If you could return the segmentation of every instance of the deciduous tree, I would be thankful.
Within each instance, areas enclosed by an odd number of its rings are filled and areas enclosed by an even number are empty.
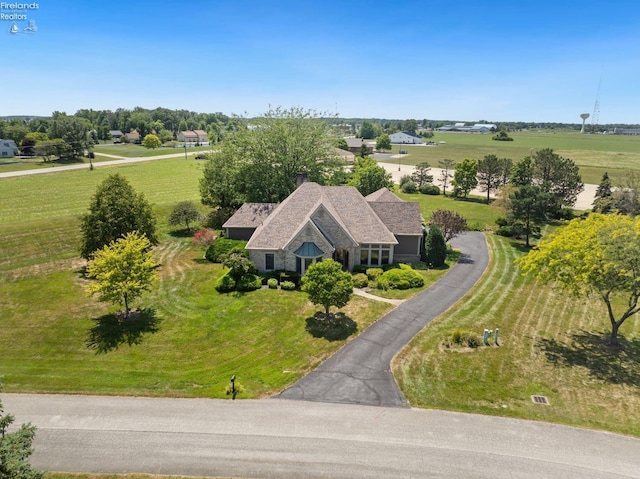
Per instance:
[[[376,149],[380,151],[386,151],[391,150],[391,141],[389,135],[385,133],[384,133],[377,137],[376,142]]]
[[[523,272],[530,272],[543,281],[556,283],[576,295],[594,295],[605,303],[611,327],[609,342],[614,345],[618,344],[618,330],[626,320],[640,311],[638,301],[640,297],[640,220],[621,215],[590,214],[585,220],[575,219],[551,237],[541,242],[537,249],[518,260]]]
[[[95,251],[133,231],[139,231],[153,244],[157,243],[155,232],[155,222],[150,205],[142,193],[136,194],[132,187],[122,175],[116,173],[106,178],[98,187],[90,203],[89,212],[81,217],[81,228],[82,234],[81,255],[85,258],[89,259]]]
[[[180,224],[184,224],[187,231],[191,231],[191,223],[199,221],[203,218],[196,205],[191,201],[184,201],[177,204],[172,210],[168,221],[170,226],[175,226]]]
[[[353,292],[353,285],[351,273],[342,270],[342,265],[334,260],[329,259],[312,264],[306,271],[301,280],[302,290],[308,294],[310,300],[313,304],[322,305],[325,309],[325,319],[330,319],[330,307],[342,308],[348,303]]]
[[[393,187],[392,175],[385,170],[382,166],[378,165],[376,161],[370,158],[358,158],[355,162],[353,172],[348,184],[357,188],[364,197],[384,187],[389,188]]]
[[[435,225],[439,227],[447,242],[468,229],[466,219],[457,212],[449,210],[434,210],[429,220],[429,225]]]
[[[142,142],[142,146],[148,149],[154,149],[160,147],[161,145],[160,139],[154,134],[146,134]]]
[[[96,280],[88,286],[87,290],[90,295],[97,294],[100,301],[104,301],[123,305],[125,309],[124,317],[128,319],[130,312],[130,303],[150,288],[156,276],[156,269],[157,265],[150,250],[151,244],[145,235],[136,231],[127,234],[94,253],[93,258],[88,264],[87,271],[89,277]]]
[[[478,183],[477,176],[477,161],[474,159],[469,159],[467,158],[455,165],[453,179],[451,183],[454,187],[454,197],[467,197],[470,191],[476,187]]]

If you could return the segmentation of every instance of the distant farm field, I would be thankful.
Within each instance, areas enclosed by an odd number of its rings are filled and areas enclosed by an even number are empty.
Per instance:
[[[626,170],[640,169],[640,136],[606,135],[587,135],[572,131],[530,131],[508,133],[515,141],[492,141],[492,134],[443,133],[437,132],[431,140],[435,142],[436,146],[393,145],[392,153],[397,153],[401,150],[405,150],[409,153],[401,159],[401,163],[414,165],[427,160],[433,167],[438,167],[438,160],[451,159],[457,162],[465,158],[480,159],[486,155],[493,154],[516,161],[540,149],[550,148],[562,156],[574,160],[579,167],[585,183],[598,184],[604,172],[608,172],[612,177]]]

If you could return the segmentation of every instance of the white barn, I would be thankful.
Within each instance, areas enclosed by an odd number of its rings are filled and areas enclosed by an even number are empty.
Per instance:
[[[391,143],[394,144],[423,144],[422,140],[419,136],[406,132],[397,132],[389,135]]]

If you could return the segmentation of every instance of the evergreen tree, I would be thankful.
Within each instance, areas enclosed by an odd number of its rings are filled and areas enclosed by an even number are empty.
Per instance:
[[[150,205],[142,193],[137,195],[132,187],[122,175],[116,173],[106,178],[98,187],[91,201],[89,212],[81,217],[82,242],[81,247],[81,255],[88,260],[96,251],[131,232],[137,231],[145,235],[152,244],[157,244],[155,232],[155,222]]]
[[[437,225],[431,225],[429,228],[424,241],[424,261],[430,266],[435,268],[444,266],[447,255],[447,248],[443,233]]]
[[[610,213],[614,206],[615,201],[614,201],[612,188],[610,179],[607,172],[605,172],[595,194],[595,198],[593,204],[593,211],[596,212],[605,214]]]

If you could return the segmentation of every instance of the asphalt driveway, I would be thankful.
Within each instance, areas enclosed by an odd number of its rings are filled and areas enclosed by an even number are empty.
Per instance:
[[[337,352],[315,370],[275,397],[285,399],[392,407],[410,407],[399,389],[390,370],[391,360],[408,342],[432,320],[453,305],[469,291],[482,275],[488,264],[489,255],[485,235],[479,232],[468,232],[454,239],[451,243],[463,252],[459,263],[438,282],[417,296],[401,304]]]

